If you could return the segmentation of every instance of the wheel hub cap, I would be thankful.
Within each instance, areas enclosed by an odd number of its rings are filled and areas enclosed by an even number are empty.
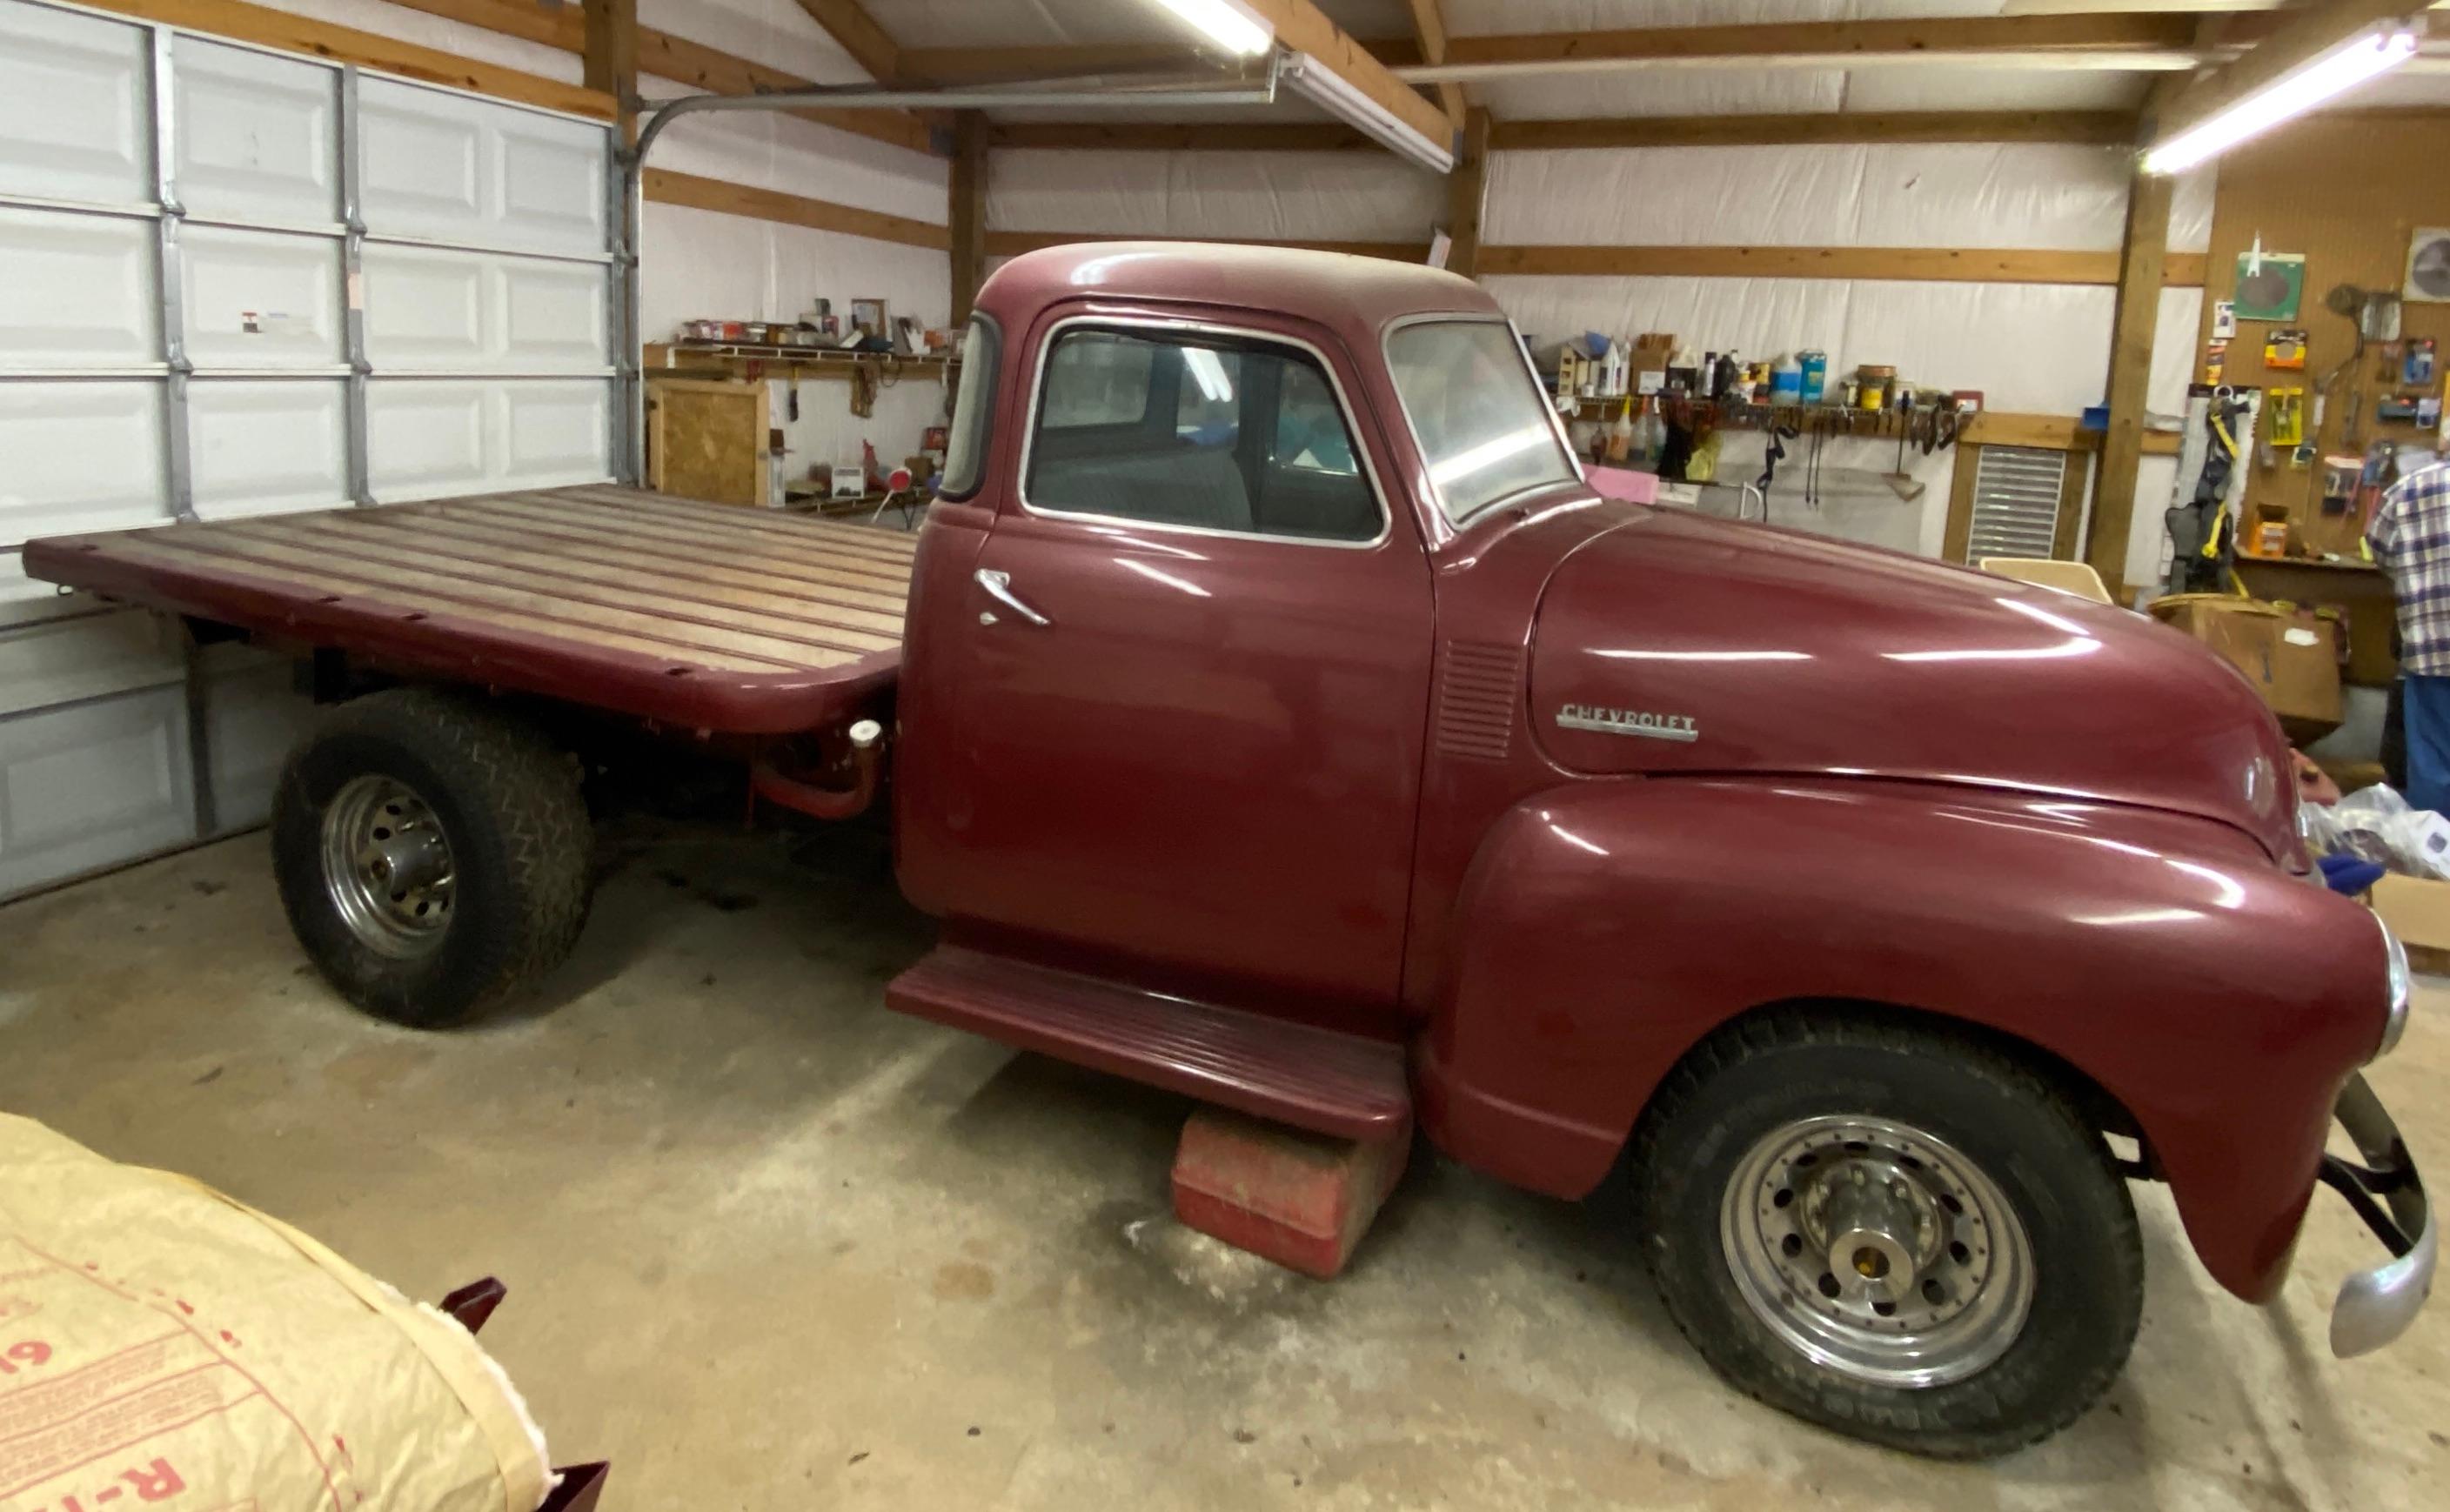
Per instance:
[[[1737,1289],[1757,1316],[1782,1341],[1825,1367],[1865,1383],[1890,1386],[1929,1386],[1965,1378],[1998,1359],[2019,1333],[2032,1303],[2033,1264],[2024,1229],[1995,1183],[1966,1155],[1921,1130],[1882,1118],[1830,1116],[1799,1121],[1766,1134],[1742,1157],[1721,1201],[1721,1240]]]
[[[370,774],[350,780],[326,807],[322,827],[323,871],[327,891],[338,914],[360,943],[395,960],[419,956],[437,947],[449,922],[456,890],[456,873],[448,837],[427,803],[409,785],[385,776]]]

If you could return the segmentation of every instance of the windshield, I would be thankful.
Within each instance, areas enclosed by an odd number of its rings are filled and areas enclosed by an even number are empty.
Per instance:
[[[1511,325],[1494,320],[1461,320],[1408,324],[1392,332],[1386,343],[1391,378],[1426,462],[1442,511],[1457,525],[1498,500],[1532,489],[1577,479],[1576,469],[1558,439],[1547,400],[1533,379]]]
[[[998,329],[985,316],[973,316],[962,345],[960,375],[939,495],[958,500],[975,494],[982,479],[1000,345]]]

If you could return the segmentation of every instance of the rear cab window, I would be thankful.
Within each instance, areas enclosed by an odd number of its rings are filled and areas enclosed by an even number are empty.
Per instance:
[[[1386,518],[1376,491],[1358,459],[1347,413],[1320,356],[1300,344],[1250,333],[1092,322],[1059,326],[1044,358],[1024,479],[1023,503],[1037,513],[1118,519],[1153,525],[1327,543],[1368,544],[1382,538]]]

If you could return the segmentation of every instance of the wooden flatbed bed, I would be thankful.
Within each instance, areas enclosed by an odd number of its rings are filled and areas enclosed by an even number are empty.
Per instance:
[[[611,486],[587,486],[40,539],[23,549],[29,574],[124,601],[241,628],[275,643],[335,649],[399,670],[538,693],[672,726],[742,734],[784,734],[833,724],[897,674],[915,535],[855,524],[781,515]]]

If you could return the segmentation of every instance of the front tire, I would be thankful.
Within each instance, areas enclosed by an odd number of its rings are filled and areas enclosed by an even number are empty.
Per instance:
[[[574,766],[531,727],[476,698],[424,688],[401,688],[360,697],[334,710],[288,759],[276,795],[271,831],[276,877],[294,932],[320,971],[344,998],[373,1016],[413,1027],[435,1028],[460,1022],[505,998],[563,960],[575,940],[589,904],[590,828]]]
[[[1747,1021],[1700,1046],[1662,1088],[1637,1134],[1648,1266],[1679,1329],[1724,1378],[1759,1400],[1842,1433],[1936,1458],[1978,1459],[2012,1451],[2056,1433],[2096,1402],[2123,1367],[2141,1319],[2143,1258],[2134,1210],[2104,1142],[2052,1080],[1968,1035],[1799,1014]]]

